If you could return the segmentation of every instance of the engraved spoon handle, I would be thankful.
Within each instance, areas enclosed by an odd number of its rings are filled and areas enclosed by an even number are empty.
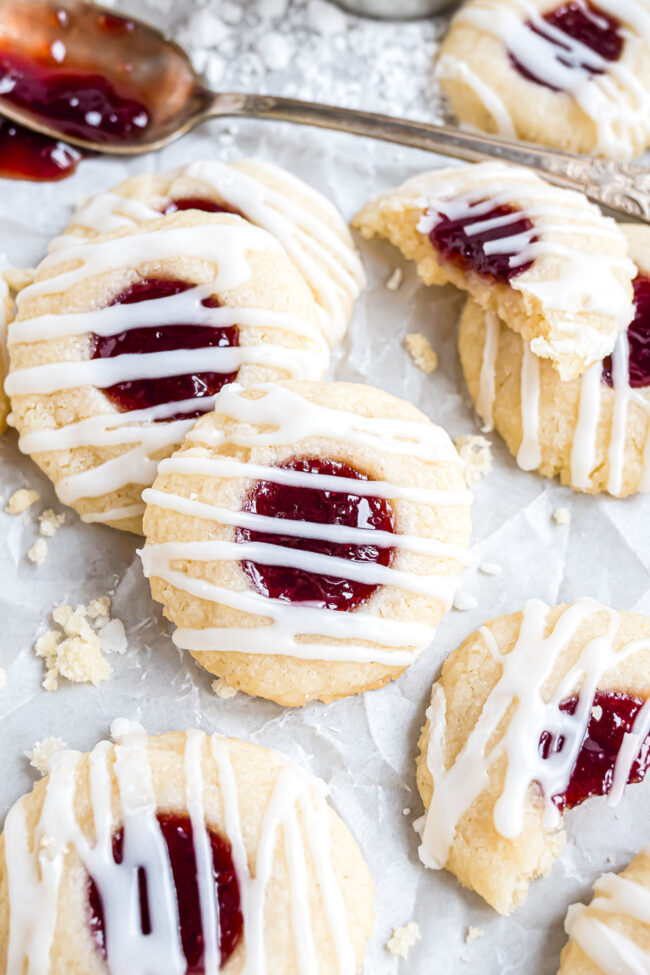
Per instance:
[[[650,222],[650,169],[641,166],[563,153],[526,143],[517,142],[498,136],[468,132],[454,128],[393,118],[384,115],[268,95],[215,93],[213,104],[194,121],[216,116],[253,117],[299,123],[346,132],[437,152],[469,161],[477,161],[495,158],[529,167],[554,184],[583,192],[593,201],[632,218]]]

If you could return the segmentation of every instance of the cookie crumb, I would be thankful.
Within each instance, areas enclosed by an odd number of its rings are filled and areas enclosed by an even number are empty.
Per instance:
[[[483,573],[487,575],[493,576],[500,575],[503,570],[502,566],[497,563],[486,562],[479,565],[479,570]]]
[[[404,336],[404,345],[414,364],[425,374],[430,374],[435,371],[438,365],[438,356],[426,336],[420,333],[409,333]]]
[[[553,512],[553,519],[557,525],[569,525],[571,520],[571,515],[570,510],[566,507],[560,507]]]
[[[411,809],[408,807],[406,807],[402,810],[402,814],[406,816],[411,814]]]
[[[217,696],[222,699],[228,699],[232,698],[238,694],[238,689],[231,686],[222,678],[218,678],[212,682],[212,689]]]
[[[5,506],[4,510],[7,514],[14,515],[21,514],[39,500],[40,494],[36,490],[24,488],[20,488],[14,492]]]
[[[470,594],[462,591],[458,591],[454,598],[453,604],[456,609],[460,611],[467,611],[476,607],[478,602],[476,598]]]
[[[406,959],[411,949],[421,937],[419,926],[416,922],[411,922],[404,926],[393,929],[393,934],[386,944],[386,948],[391,954],[400,956],[401,958]]]
[[[51,509],[46,509],[38,516],[39,526],[39,531],[41,535],[47,538],[53,537],[60,528],[65,523],[65,513],[58,514]]]
[[[403,281],[403,272],[401,268],[396,267],[386,282],[386,288],[392,291],[396,291],[400,288]]]
[[[88,605],[80,604],[75,608],[67,604],[55,606],[51,616],[60,629],[49,629],[39,636],[34,646],[34,652],[45,661],[46,674],[41,686],[50,691],[57,690],[60,676],[74,682],[89,682],[95,685],[107,679],[111,672],[111,665],[103,653],[124,653],[127,646],[126,635],[121,621],[109,619],[111,603],[109,596],[91,601]]]
[[[4,668],[0,668],[0,690],[4,688],[6,685],[6,671]]]
[[[468,486],[473,485],[492,470],[493,463],[491,451],[492,444],[486,437],[479,435],[469,435],[459,437],[454,442],[461,459],[465,464],[465,476]]]
[[[67,748],[66,744],[61,738],[55,737],[49,737],[41,741],[36,742],[34,748],[30,751],[25,751],[24,754],[34,768],[43,776],[47,775],[50,770],[53,757],[59,752]]]
[[[593,705],[591,710],[591,714],[593,718],[597,721],[601,720],[603,713],[603,708],[599,705]]]
[[[481,929],[477,927],[473,926],[469,926],[466,933],[465,942],[467,944],[471,943],[476,940],[484,936],[485,932]]]
[[[37,566],[43,565],[47,557],[47,541],[43,538],[39,538],[27,552],[27,558]]]

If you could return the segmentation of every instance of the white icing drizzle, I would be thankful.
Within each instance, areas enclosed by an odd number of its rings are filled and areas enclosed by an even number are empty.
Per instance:
[[[650,891],[643,885],[623,875],[604,874],[594,884],[595,896],[588,908],[581,905],[574,905],[569,908],[565,924],[566,931],[572,939],[605,975],[648,975],[650,971],[650,953],[641,948],[630,936],[608,924],[606,920],[594,913],[611,914],[635,920],[650,926]],[[647,856],[650,850],[646,849],[640,855]]]
[[[98,272],[176,256],[195,256],[214,261],[218,268],[215,282],[193,286],[180,294],[75,313],[47,314],[14,323],[11,332],[11,346],[91,333],[108,336],[133,329],[177,323],[221,328],[235,326],[254,332],[284,331],[310,340],[311,349],[285,348],[281,343],[245,341],[239,346],[123,354],[113,357],[49,363],[12,370],[4,385],[9,396],[44,395],[84,386],[103,388],[130,380],[206,372],[233,373],[248,364],[271,365],[290,378],[321,378],[328,362],[328,349],[318,325],[294,314],[256,308],[206,307],[202,302],[216,291],[234,290],[250,277],[248,250],[279,249],[279,244],[257,227],[242,222],[237,225],[210,224],[163,229],[114,241],[92,242],[53,252],[40,266],[57,266],[64,260],[77,265],[23,290],[18,305],[31,295],[57,293]],[[172,451],[194,424],[194,419],[159,422],[184,412],[208,412],[214,407],[215,396],[209,396],[120,413],[106,400],[107,412],[58,427],[22,435],[19,444],[21,451],[31,454],[90,446],[102,447],[129,446],[128,450],[117,457],[60,480],[56,486],[58,498],[69,505],[83,498],[96,498],[130,484],[147,485],[153,482],[157,464],[154,455]],[[81,517],[91,521],[114,521],[133,516],[133,504],[97,516],[95,512]]]
[[[421,234],[429,234],[443,216],[461,223],[473,222],[465,227],[465,233],[470,236],[527,219],[531,222],[531,229],[485,242],[482,249],[486,255],[508,255],[511,269],[530,263],[531,267],[510,279],[508,285],[526,299],[539,301],[547,311],[554,312],[556,335],[552,340],[539,335],[531,340],[531,348],[538,355],[554,358],[564,355],[577,356],[588,364],[609,354],[614,343],[613,332],[622,332],[633,318],[634,312],[629,283],[635,272],[634,265],[625,255],[625,242],[617,225],[577,193],[552,187],[520,167],[495,162],[430,173],[409,182],[405,186],[422,191],[422,204],[426,209],[416,228]],[[585,313],[611,318],[613,327],[605,334]],[[585,253],[584,240],[601,240],[604,248]],[[514,207],[512,213],[488,218],[491,211],[500,206]],[[608,241],[620,244],[620,256],[606,254]],[[535,261],[543,258],[544,277],[540,276]]]
[[[359,610],[347,613],[271,599],[252,591],[235,591],[183,573],[174,567],[181,560],[209,563],[247,559],[259,563],[291,567],[374,585],[385,585],[430,596],[449,608],[458,584],[457,574],[423,574],[265,543],[214,539],[206,541],[147,543],[141,554],[146,576],[159,578],[191,595],[260,617],[260,624],[252,627],[213,627],[200,630],[179,628],[174,635],[176,645],[197,652],[219,651],[290,655],[304,659],[341,660],[407,666],[431,641],[436,628],[414,623],[403,623]],[[461,463],[446,433],[426,422],[371,418],[314,404],[289,389],[268,383],[243,390],[234,383],[218,395],[214,411],[231,422],[221,428],[195,429],[189,437],[193,443],[211,446],[228,445],[255,448],[290,446],[299,452],[299,443],[321,437],[369,447],[382,452],[457,464]],[[264,517],[254,513],[225,509],[171,492],[149,489],[142,494],[146,503],[222,525],[346,544],[366,543],[468,564],[468,554],[464,546],[412,535]],[[159,474],[240,478],[245,484],[253,478],[277,483],[425,504],[467,505],[471,499],[470,492],[418,488],[381,481],[368,481],[281,469],[275,466],[239,462],[230,458],[179,455],[161,462]],[[363,643],[325,643],[326,638],[337,641],[353,640]]]
[[[58,238],[51,247],[58,249],[69,246],[85,237],[160,217],[162,208],[174,197],[174,180],[194,180],[206,187],[205,192],[237,210],[253,223],[267,230],[281,243],[311,288],[318,306],[324,331],[332,344],[341,339],[347,326],[348,304],[356,299],[366,281],[360,260],[351,243],[345,240],[347,229],[339,213],[326,198],[304,183],[277,167],[256,161],[254,165],[264,175],[255,176],[220,161],[197,161],[168,173],[171,197],[163,200],[156,196],[148,201],[140,201],[119,195],[114,191],[102,194],[85,203],[72,217],[74,233]],[[316,212],[306,209],[299,199],[292,198],[291,189],[300,197],[308,197]],[[277,181],[288,189],[273,188],[270,184]]]
[[[113,975],[151,975],[183,975],[187,967],[181,945],[176,894],[170,860],[158,821],[145,733],[140,726],[122,719],[113,723],[112,734],[118,743],[100,742],[89,755],[91,801],[95,839],[90,841],[76,819],[74,805],[81,754],[70,751],[60,753],[53,764],[39,821],[34,830],[34,849],[29,846],[24,797],[10,810],[5,825],[5,849],[10,911],[7,975],[41,975],[48,971],[58,916],[58,898],[66,858],[73,849],[98,888],[104,911],[108,971]],[[282,830],[289,881],[289,908],[294,937],[298,975],[318,975],[320,967],[315,953],[305,852],[309,851],[340,975],[355,975],[356,961],[349,935],[344,901],[331,859],[329,811],[326,801],[327,786],[284,757],[263,820],[253,870],[249,870],[237,785],[228,747],[223,737],[190,730],[185,739],[184,768],[187,808],[192,828],[204,939],[206,975],[218,975],[220,961],[218,905],[214,893],[211,845],[203,800],[206,786],[203,776],[204,761],[213,761],[224,810],[224,838],[230,845],[238,881],[244,926],[244,960],[242,975],[267,975],[268,965],[264,909]],[[145,869],[152,931],[142,934],[138,888],[138,869]],[[123,859],[118,865],[113,858],[112,835],[119,826],[123,829]],[[112,806],[111,764],[116,778],[121,813],[115,822]]]
[[[561,92],[570,94],[594,124],[597,138],[596,152],[621,159],[629,159],[636,144],[644,142],[648,131],[647,121],[650,110],[650,94],[636,76],[633,66],[637,57],[646,57],[643,46],[650,43],[650,11],[644,0],[599,0],[598,8],[622,23],[619,31],[624,40],[624,49],[620,60],[612,62],[543,19],[539,4],[528,0],[512,0],[507,4],[499,0],[479,0],[464,6],[454,23],[469,25],[500,40],[504,46],[531,75]],[[459,77],[471,87],[490,113],[498,120],[495,108],[501,98],[482,77],[479,85],[471,83],[453,63],[442,67],[443,76]]]
[[[528,793],[535,782],[544,808],[543,827],[550,830],[558,826],[561,816],[551,797],[565,792],[589,723],[593,701],[603,675],[637,652],[650,650],[650,639],[636,639],[615,650],[621,622],[617,612],[586,598],[562,610],[550,633],[546,634],[549,606],[538,600],[529,600],[524,607],[519,635],[512,650],[502,655],[491,631],[486,626],[479,630],[491,655],[502,670],[467,738],[450,767],[446,763],[446,697],[441,683],[434,686],[431,705],[427,712],[431,734],[426,758],[434,789],[422,831],[421,861],[436,870],[445,867],[459,821],[489,784],[489,770],[500,758],[506,758],[504,785],[494,807],[493,822],[500,836],[515,840],[521,832]],[[607,618],[607,631],[587,641],[547,701],[542,693],[559,658],[583,624],[597,613]],[[539,753],[539,741],[544,730],[565,738],[564,747],[543,759]],[[488,751],[489,743],[509,708],[514,709],[501,739]],[[573,715],[558,710],[561,702],[574,694],[579,698]],[[647,708],[639,722],[645,726]]]
[[[494,121],[497,133],[513,139],[516,135],[515,127],[510,113],[503,100],[495,90],[487,83],[465,62],[449,54],[444,54],[437,59],[435,72],[439,80],[449,80],[461,82],[472,90]]]
[[[619,336],[611,357],[613,386],[611,390],[602,383],[602,360],[596,363],[576,382],[580,383],[577,417],[572,439],[570,463],[571,485],[582,490],[590,490],[595,467],[599,427],[604,395],[612,394],[613,399],[609,446],[607,450],[608,470],[607,491],[614,496],[621,492],[624,478],[630,404],[639,406],[649,419],[641,468],[640,492],[650,492],[650,398],[645,388],[633,389],[629,383],[629,342],[627,332]],[[523,470],[532,470],[538,467],[542,459],[539,432],[540,364],[526,341],[522,340],[521,396],[522,439],[516,461]],[[484,430],[492,430],[492,418],[495,400],[495,376],[500,324],[490,312],[485,315],[485,336],[478,397],[475,409],[485,423]]]

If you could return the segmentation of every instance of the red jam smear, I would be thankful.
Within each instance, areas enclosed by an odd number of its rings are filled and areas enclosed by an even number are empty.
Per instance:
[[[391,506],[387,499],[260,481],[247,497],[242,510],[274,518],[379,530],[391,533],[395,531]],[[315,607],[344,611],[351,611],[371,597],[377,586],[282,566],[272,566],[243,560],[242,565],[257,592],[267,597],[290,602],[309,603]],[[342,544],[296,537],[291,535],[265,533],[237,527],[235,536],[238,542],[261,542],[297,550],[314,552],[345,559],[351,562],[390,566],[394,549],[367,544]],[[280,469],[368,481],[368,476],[346,463],[318,458],[296,458],[279,465]]]
[[[158,813],[157,818],[168,851],[177,897],[181,942],[187,966],[185,975],[204,975],[204,936],[202,927],[196,863],[191,822],[189,817]],[[239,887],[229,844],[213,831],[208,830],[212,854],[214,889],[220,925],[220,967],[226,963],[241,939],[243,927]],[[94,942],[101,953],[106,958],[105,918],[100,891],[91,877],[88,884],[89,923]],[[141,928],[143,934],[151,934],[151,925],[146,871],[141,866],[138,870],[138,880]],[[113,837],[113,858],[116,863],[122,863],[124,834],[121,828]]]
[[[170,324],[156,327],[141,327],[108,336],[91,335],[91,358],[111,358],[125,354],[139,354],[160,351],[222,347],[236,347],[239,343],[237,326],[216,328],[211,326]],[[129,412],[161,404],[211,396],[236,378],[236,373],[201,372],[153,379],[144,378],[115,384],[103,389],[119,411]],[[144,279],[126,289],[112,301],[110,305],[129,304],[172,296],[190,289],[193,285],[185,281],[165,279]],[[168,419],[181,419],[201,416],[202,410],[180,413]],[[202,304],[207,307],[218,307],[216,300],[207,297]]]
[[[193,210],[197,210],[216,213],[221,212],[241,215],[240,211],[226,204],[203,198],[194,197],[171,200],[162,211],[165,215],[181,211]]]
[[[634,291],[635,316],[627,331],[629,347],[629,383],[632,388],[640,388],[650,386],[650,278],[639,274],[633,283]],[[611,356],[603,360],[602,382],[613,388],[612,360]]]
[[[82,152],[60,141],[29,130],[0,115],[0,177],[38,181],[60,180],[74,173],[82,157]]]
[[[631,732],[636,716],[644,704],[643,700],[619,692],[597,692],[594,698],[591,715],[584,739],[566,791],[563,795],[554,795],[551,800],[561,810],[570,809],[591,797],[607,794],[612,786],[615,763],[626,733]],[[637,783],[642,781],[650,764],[650,734],[642,744],[630,771],[627,783]],[[550,731],[544,731],[540,737],[539,750],[542,758],[548,758],[551,753],[561,752],[565,742],[564,736],[560,735],[555,738]],[[560,703],[560,710],[568,714],[575,714],[579,698],[573,696]]]
[[[620,59],[623,52],[624,39],[619,30],[620,22],[614,17],[604,12],[594,5],[583,0],[573,0],[560,6],[542,16],[544,21],[590,49],[608,61],[614,62]],[[569,59],[563,58],[561,52],[569,49],[557,39],[544,31],[542,25],[529,21],[525,24],[531,31],[543,37],[557,48],[557,61],[571,68],[572,63]],[[553,91],[561,90],[538,77],[522,64],[511,51],[510,56],[511,61],[521,75],[528,79]],[[602,70],[585,64],[580,64],[582,69],[593,75],[602,74]]]
[[[521,263],[514,267],[510,265],[510,259],[515,256],[515,252],[494,254],[486,254],[484,248],[486,243],[531,232],[534,225],[528,218],[524,216],[507,224],[473,234],[467,234],[465,229],[475,224],[510,215],[517,212],[516,208],[505,205],[500,205],[478,215],[456,219],[452,219],[440,213],[438,221],[429,234],[430,240],[444,260],[494,280],[506,282],[516,276],[523,273],[532,266],[532,261]]]
[[[120,143],[135,131],[146,129],[150,122],[149,112],[144,104],[118,91],[109,80],[97,74],[63,68],[53,58],[50,65],[11,51],[3,50],[0,54],[0,88],[3,98],[17,107],[26,109],[52,126],[64,136],[73,136],[108,145]]]

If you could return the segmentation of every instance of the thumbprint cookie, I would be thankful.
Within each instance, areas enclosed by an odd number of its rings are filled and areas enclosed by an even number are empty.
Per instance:
[[[440,49],[436,72],[442,88],[459,120],[481,129],[572,152],[595,154],[624,161],[642,153],[650,143],[650,2],[644,0],[468,0],[453,19],[447,36]]]
[[[460,359],[470,395],[486,431],[494,428],[502,436],[523,470],[538,470],[547,477],[559,476],[563,483],[589,493],[606,491],[617,497],[650,490],[650,228],[643,225],[621,225],[637,270],[634,284],[635,315],[627,330],[619,336],[612,354],[592,366],[582,377],[564,383],[546,360],[536,357],[526,342],[508,328],[494,312],[485,311],[470,298],[462,315],[459,339]]]
[[[472,296],[482,308],[497,312],[507,325],[526,339],[537,356],[549,360],[564,380],[575,378],[612,351],[618,335],[626,329],[633,317],[632,285],[635,269],[627,254],[626,241],[616,222],[606,217],[581,194],[551,186],[527,169],[496,162],[435,170],[412,178],[400,187],[371,200],[352,221],[365,237],[384,236],[414,262],[425,285],[452,283]]]
[[[23,452],[30,454],[55,484],[59,500],[74,507],[85,521],[101,522],[136,532],[141,529],[142,489],[153,483],[159,459],[172,453],[199,416],[212,409],[217,391],[234,380],[243,383],[292,378],[321,378],[330,358],[312,295],[278,241],[266,231],[233,214],[186,211],[117,230],[88,242],[53,251],[38,267],[34,282],[19,293],[17,318],[9,332],[10,372],[6,385]]]
[[[589,905],[576,904],[569,907],[564,927],[570,939],[562,952],[559,975],[623,975],[648,971],[650,967],[650,848],[644,848],[620,874],[606,873],[594,883],[594,897]]]
[[[650,763],[650,618],[627,612],[618,612],[586,598],[573,604],[551,607],[531,599],[521,612],[489,621],[447,658],[433,692],[419,746],[418,785],[427,813],[417,825],[421,833],[420,858],[428,868],[450,870],[462,883],[479,894],[500,913],[506,914],[524,900],[530,881],[547,874],[565,844],[561,824],[564,813],[591,797],[606,795],[610,805],[618,804],[628,783],[641,782]]]
[[[292,382],[241,388],[232,384],[217,395],[214,412],[201,418],[174,456],[162,462],[152,489],[144,492],[146,544],[141,554],[154,596],[176,628],[173,641],[233,687],[293,707],[315,698],[326,701],[378,687],[398,676],[431,642],[438,623],[452,601],[469,545],[471,493],[466,489],[463,465],[448,435],[414,407],[386,393],[361,384]]]
[[[262,972],[295,975],[356,975],[373,922],[373,883],[355,841],[326,801],[327,786],[281,754],[252,744],[194,730],[147,737],[140,726],[119,718],[111,727],[114,742],[102,741],[88,754],[64,750],[53,757],[48,775],[9,810],[0,842],[0,971],[9,975],[105,975],[109,973],[154,972],[158,975],[258,975]]]
[[[330,201],[306,183],[279,167],[256,160],[243,160],[231,163],[210,160],[197,161],[166,173],[141,175],[128,179],[116,188],[85,201],[73,215],[65,234],[53,241],[53,249],[126,226],[154,219],[162,214],[191,210],[236,213],[268,231],[279,240],[311,289],[316,302],[325,336],[331,345],[343,338],[354,303],[365,283],[364,272],[346,223]]]

